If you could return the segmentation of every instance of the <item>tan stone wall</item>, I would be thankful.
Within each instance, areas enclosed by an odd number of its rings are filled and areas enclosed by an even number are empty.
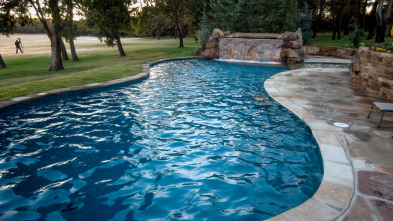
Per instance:
[[[320,46],[310,45],[307,45],[303,46],[305,50],[305,54],[308,55],[312,55],[327,56],[345,58],[352,58],[356,51],[356,49],[352,48],[339,47],[331,46]]]
[[[378,52],[370,50],[368,47],[360,47],[358,51],[358,63],[361,71],[352,71],[351,78],[351,82],[362,89],[367,91],[378,95],[389,100],[393,100],[393,54],[391,53]]]

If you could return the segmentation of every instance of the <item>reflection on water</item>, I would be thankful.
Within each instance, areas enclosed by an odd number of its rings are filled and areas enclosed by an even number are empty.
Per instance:
[[[261,220],[279,214],[300,204],[313,195],[321,181],[323,170],[319,151],[309,129],[296,117],[268,97],[263,88],[264,81],[273,74],[288,69],[284,67],[243,65],[197,59],[188,59],[163,63],[153,66],[149,80],[118,86],[53,96],[12,107],[0,114],[0,174],[0,219],[7,220],[23,219],[74,220],[147,220],[151,219],[212,220]]]

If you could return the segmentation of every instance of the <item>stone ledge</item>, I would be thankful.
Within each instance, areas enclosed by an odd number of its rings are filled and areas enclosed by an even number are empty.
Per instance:
[[[341,143],[335,135],[336,132],[342,132],[342,129],[328,124],[326,121],[319,119],[296,103],[289,95],[285,96],[286,91],[283,91],[287,83],[278,82],[280,78],[290,75],[306,75],[308,71],[316,71],[316,69],[302,69],[278,73],[265,81],[265,90],[272,98],[297,115],[309,126],[320,148],[324,167],[324,175],[320,186],[312,198],[295,208],[269,219],[273,221],[290,220],[334,220],[343,215],[351,203],[354,194],[355,182],[354,171],[351,162],[346,153],[344,148]],[[320,69],[321,72],[330,71],[334,70]]]

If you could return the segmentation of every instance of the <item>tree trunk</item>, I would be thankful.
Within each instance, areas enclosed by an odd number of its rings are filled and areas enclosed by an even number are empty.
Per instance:
[[[335,26],[337,26],[333,21],[333,29],[332,40],[336,40],[336,33],[337,27]]]
[[[176,24],[178,33],[179,41],[179,48],[184,48],[183,37],[184,39],[183,31],[181,23],[177,20],[176,19]]]
[[[323,5],[324,1],[322,0],[320,0],[319,7],[319,13],[316,25],[314,30],[313,37],[311,38],[315,38],[317,33],[318,32],[320,23],[322,19],[322,12],[324,4]]]
[[[62,59],[65,60],[69,60],[68,53],[67,55],[67,50],[65,46],[64,42],[62,38],[60,38],[61,42],[61,49]]]
[[[2,58],[1,53],[0,55],[0,68],[6,68],[6,66]]]
[[[52,14],[51,12],[52,18],[52,22],[54,26],[54,30],[53,33],[52,33],[44,16],[44,12],[41,8],[40,3],[41,5],[40,1],[29,1],[32,6],[35,10],[37,16],[42,24],[47,35],[51,42],[51,53],[52,51],[51,65],[49,69],[49,71],[58,70],[63,70],[64,68],[62,64],[61,53],[61,44],[60,40],[61,36],[60,35],[61,25],[59,24],[61,20],[60,14],[60,10],[58,6],[58,0],[49,0],[49,4],[52,8]]]
[[[370,16],[368,26],[368,30],[369,32],[367,37],[366,40],[371,40],[374,35],[374,30],[377,25],[376,17],[376,13],[378,2],[379,1],[375,1],[373,4],[372,9],[370,13]]]
[[[69,17],[68,24],[68,36],[70,47],[72,57],[74,62],[79,61],[79,59],[76,52],[74,41],[74,33],[73,28],[74,30],[73,23],[73,12],[74,4],[72,0],[67,0],[66,2],[67,8],[67,12]]]
[[[385,38],[386,24],[383,20],[380,25],[377,26],[376,33],[375,43],[380,43],[385,42]]]
[[[120,53],[121,56],[126,56],[126,55],[123,49],[120,37],[117,37],[116,39],[116,43],[118,47],[118,49]]]
[[[383,6],[384,0],[379,0],[379,3],[376,14],[377,26],[376,37],[375,42],[378,43],[384,42],[385,36],[386,27],[386,23],[388,19],[391,12],[392,6],[393,4],[393,0],[389,0],[387,5],[386,6],[384,10]]]
[[[70,47],[73,60],[74,61],[79,61],[79,59],[77,55],[75,47],[73,38],[72,37],[71,35],[70,43]]]
[[[55,32],[53,35],[53,37],[51,40],[51,49],[52,53],[51,60],[51,65],[49,69],[49,71],[53,71],[62,70],[64,69],[62,62],[61,55],[61,38],[60,34]]]
[[[345,20],[342,23],[343,27],[342,29],[344,30],[344,34],[342,35],[349,35],[350,33],[349,25],[351,18],[351,16],[345,15],[344,15],[342,20]]]
[[[361,29],[365,29],[365,25],[366,15],[368,0],[365,0],[364,5],[364,7],[362,9],[362,14],[360,18],[360,27]]]
[[[343,0],[341,1],[340,10],[338,14],[337,21],[336,25],[337,23],[337,39],[340,40],[341,38],[342,26],[343,14],[344,6],[344,2]]]

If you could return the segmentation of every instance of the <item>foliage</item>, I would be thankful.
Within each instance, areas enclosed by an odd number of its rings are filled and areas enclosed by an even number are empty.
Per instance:
[[[209,22],[209,26],[213,28],[218,28],[224,31],[229,31],[233,32],[234,30],[235,19],[239,16],[237,16],[236,5],[236,1],[234,0],[210,0],[209,5],[210,9],[211,10],[207,12]]]
[[[200,11],[199,8],[201,7],[203,0],[186,1],[182,0],[155,0],[156,7],[173,22],[176,32],[176,33],[179,38],[179,46],[180,48],[184,47],[183,40],[186,36],[191,27],[195,25],[200,15]]]
[[[296,10],[296,0],[265,0],[257,1],[241,0],[237,1],[231,0],[211,0],[209,5],[211,9],[209,13],[209,23],[212,28],[219,28],[223,30],[229,30],[232,32],[272,32],[279,33],[290,30],[290,31],[294,30],[294,25],[293,20]]]
[[[96,27],[98,30],[98,36],[100,40],[104,40],[107,45],[111,47],[115,46],[118,42],[121,36],[126,36],[130,31],[130,20],[131,22],[130,14],[128,10],[129,5],[131,4],[131,0],[107,0],[103,1],[97,0],[82,0],[81,3],[82,7],[81,8],[84,12],[87,20],[87,24],[91,27]]]
[[[384,45],[379,45],[371,47],[371,49],[378,52],[393,53],[393,44],[386,44]]]
[[[282,0],[278,10],[278,18],[282,18],[277,20],[277,22],[280,27],[280,32],[289,31],[296,31],[297,27],[295,25],[294,20],[296,16],[297,10],[297,5],[295,0]]]
[[[202,12],[202,16],[201,20],[199,24],[199,29],[196,34],[195,38],[197,39],[197,51],[202,50],[204,50],[208,41],[210,33],[208,23],[208,18],[206,12],[206,3],[205,1],[204,6]]]
[[[173,23],[168,16],[163,13],[163,11],[160,11],[158,7],[148,6],[144,6],[141,11],[136,11],[134,16],[131,18],[132,20],[131,24],[134,36],[144,37],[149,36],[157,37],[159,40],[162,35],[166,35],[167,31],[171,29],[174,26]]]
[[[303,45],[311,45],[311,41],[312,39],[313,33],[311,28],[313,19],[311,14],[309,8],[308,4],[306,4],[303,9],[302,13],[301,14],[301,27],[302,33]]]
[[[352,26],[354,30],[353,36],[349,37],[350,43],[351,41],[351,46],[358,48],[360,45],[361,41],[363,38],[364,34],[364,30],[358,27],[360,26],[356,23],[352,25]]]

